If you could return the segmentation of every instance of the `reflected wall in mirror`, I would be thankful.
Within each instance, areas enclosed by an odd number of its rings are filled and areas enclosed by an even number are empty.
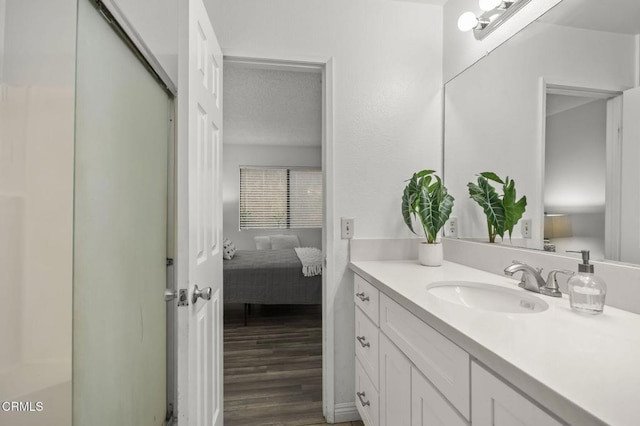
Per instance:
[[[640,94],[636,93],[638,45],[635,40],[640,32],[640,3],[636,0],[619,0],[613,3],[582,0],[564,0],[555,7],[470,68],[447,83],[445,89],[444,179],[456,201],[453,214],[458,217],[458,237],[487,241],[486,220],[483,212],[469,197],[465,186],[481,172],[489,171],[515,179],[519,196],[526,195],[529,202],[523,219],[531,220],[531,238],[522,238],[520,223],[514,228],[513,239],[500,242],[514,246],[561,251],[569,249],[590,249],[594,260],[608,259],[640,264],[640,199],[639,192],[640,126],[636,118],[640,112]]]

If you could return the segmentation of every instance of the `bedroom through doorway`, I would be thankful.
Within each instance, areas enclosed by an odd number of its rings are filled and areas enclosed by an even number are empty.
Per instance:
[[[323,424],[323,263],[323,229],[325,225],[323,151],[323,66],[225,57],[223,79],[225,116],[223,131],[224,197],[223,227],[225,243],[224,278],[224,424],[236,425],[281,424],[291,425]]]

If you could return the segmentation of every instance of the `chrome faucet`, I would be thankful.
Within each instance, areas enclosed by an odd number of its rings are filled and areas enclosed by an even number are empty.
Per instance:
[[[541,275],[542,269],[536,269],[526,264],[514,260],[513,263],[504,269],[505,275],[510,276],[517,272],[523,272],[519,286],[527,290],[539,293],[542,287],[543,289],[546,285]]]
[[[510,276],[517,272],[523,272],[519,286],[530,291],[543,294],[554,297],[562,297],[562,293],[560,291],[557,283],[556,274],[560,273],[569,275],[573,275],[573,272],[565,270],[553,270],[549,272],[546,282],[542,279],[542,268],[537,269],[518,261],[513,261],[513,263],[504,269],[505,275]]]

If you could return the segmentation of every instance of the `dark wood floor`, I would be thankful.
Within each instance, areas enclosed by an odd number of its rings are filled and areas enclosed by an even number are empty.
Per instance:
[[[291,426],[306,425],[326,425],[322,414],[322,312],[320,306],[283,306],[253,305],[247,326],[243,326],[243,305],[225,305],[224,355],[224,418],[226,426],[265,425]],[[361,421],[339,425],[362,425]]]

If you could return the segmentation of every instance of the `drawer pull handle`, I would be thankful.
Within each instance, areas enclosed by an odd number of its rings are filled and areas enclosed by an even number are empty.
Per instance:
[[[364,301],[368,301],[370,300],[369,296],[366,296],[364,292],[360,292],[362,293],[356,293],[356,296],[361,299],[360,300],[364,302]]]
[[[366,342],[366,340],[364,336],[357,336],[356,338],[360,343],[362,347],[370,347],[370,343],[368,342]]]
[[[357,395],[360,401],[362,406],[368,406],[370,405],[370,401],[366,400],[366,401],[364,400],[365,394],[365,392],[357,392]]]

